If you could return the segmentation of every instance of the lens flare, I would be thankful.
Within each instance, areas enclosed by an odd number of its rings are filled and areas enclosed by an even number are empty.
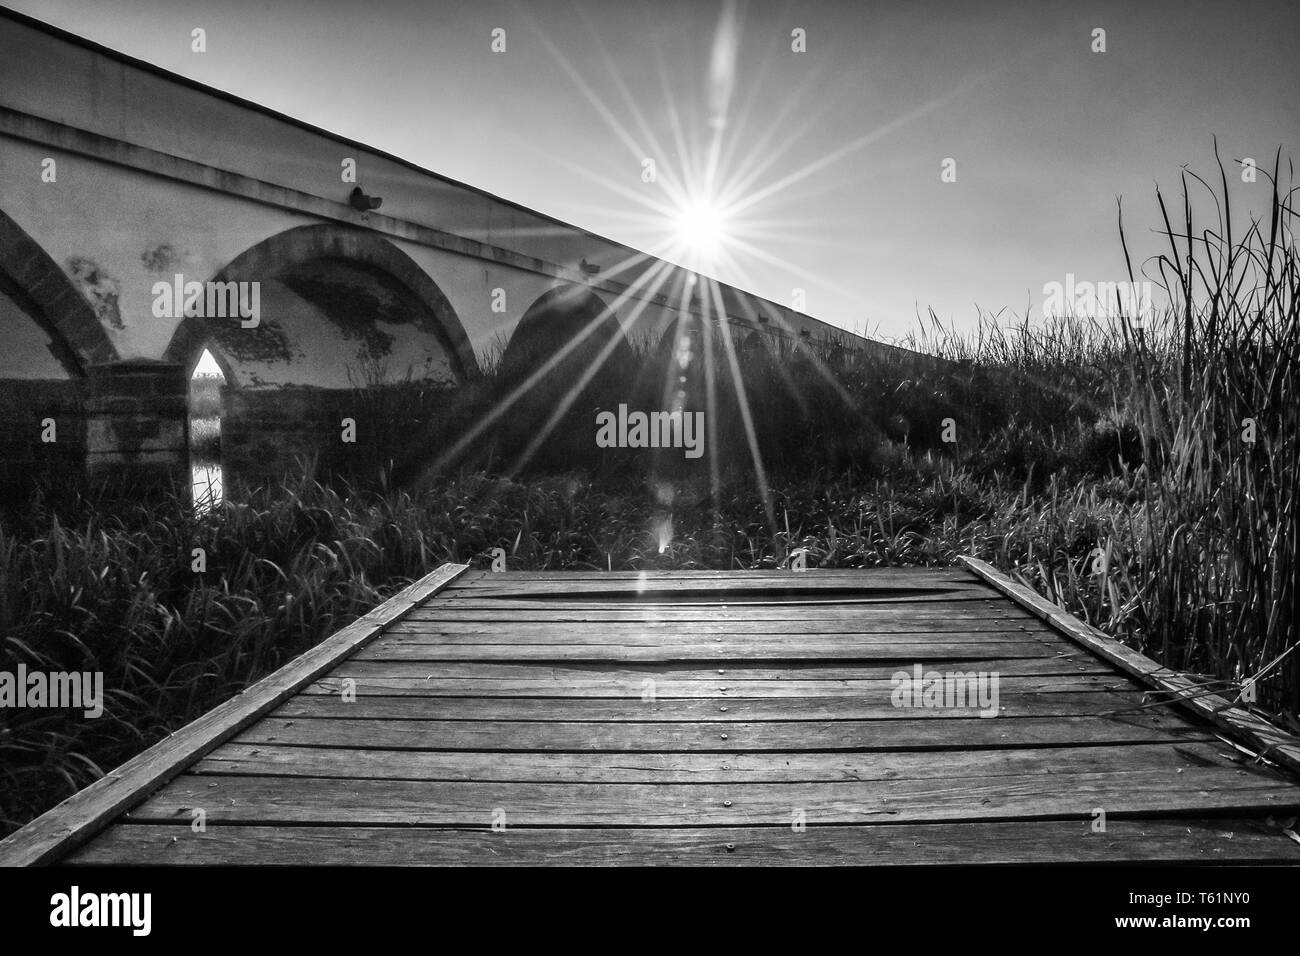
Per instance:
[[[696,199],[688,202],[678,210],[676,220],[678,241],[690,252],[705,259],[713,259],[718,256],[726,239],[725,216],[715,203],[703,199]]]

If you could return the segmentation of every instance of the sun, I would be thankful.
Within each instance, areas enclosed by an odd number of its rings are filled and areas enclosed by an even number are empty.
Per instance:
[[[725,215],[716,204],[706,199],[693,199],[682,205],[676,213],[677,238],[686,251],[704,261],[711,261],[717,257],[726,239],[726,228]]]

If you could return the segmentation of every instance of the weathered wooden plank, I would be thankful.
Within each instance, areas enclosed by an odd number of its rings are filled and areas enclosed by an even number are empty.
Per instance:
[[[566,594],[639,595],[661,594],[673,599],[680,595],[768,593],[777,595],[854,594],[861,596],[912,593],[968,593],[1000,598],[1000,593],[984,582],[967,574],[965,568],[955,568],[941,575],[909,573],[880,577],[867,573],[785,575],[778,577],[751,574],[720,578],[684,578],[655,575],[632,578],[603,575],[599,577],[577,574],[546,578],[528,577],[509,579],[490,574],[458,583],[448,594],[463,595],[472,593],[507,592],[531,595]]]
[[[602,569],[553,571],[471,571],[457,586],[462,588],[509,583],[525,586],[540,582],[564,582],[587,581],[615,583],[628,581],[667,582],[757,582],[766,585],[788,583],[803,587],[805,582],[823,580],[844,579],[859,585],[872,585],[897,581],[909,584],[932,582],[965,583],[971,580],[959,564],[936,567],[813,568],[803,572],[770,569],[748,570],[742,569],[720,570],[715,569],[631,570],[606,571]]]
[[[938,612],[945,610],[974,610],[983,607],[1006,606],[1005,598],[995,593],[987,594],[983,591],[892,591],[873,594],[836,591],[789,592],[773,594],[754,589],[720,595],[706,592],[649,592],[612,595],[595,592],[532,593],[500,590],[474,589],[452,595],[439,602],[440,607],[543,609],[556,607],[589,609],[656,608],[781,607],[849,609],[853,610],[910,609]]]
[[[677,721],[726,723],[756,721],[901,720],[967,719],[987,712],[998,718],[1101,715],[1139,709],[1145,702],[1142,693],[1093,691],[1082,693],[1027,694],[1004,691],[986,699],[987,711],[982,710],[973,688],[961,706],[919,707],[894,706],[890,686],[877,687],[868,695],[859,696],[701,699],[660,698],[654,690],[654,699],[563,697],[384,697],[298,696],[275,709],[272,718],[341,719],[540,721]]]
[[[31,865],[55,860],[115,817],[139,797],[251,723],[330,670],[340,660],[379,634],[384,626],[431,597],[465,569],[464,565],[445,564],[305,653],[66,800],[0,842],[0,865]]]
[[[579,591],[539,592],[477,588],[458,592],[446,599],[447,606],[516,606],[524,608],[569,607],[621,608],[636,607],[743,607],[788,606],[818,608],[825,607],[855,609],[913,608],[919,610],[936,610],[944,608],[976,608],[988,605],[1007,606],[1006,598],[991,589],[937,590],[855,592],[842,589],[787,590],[773,594],[754,588],[737,591],[632,592],[614,593]]]
[[[509,602],[490,602],[482,602],[482,607],[438,605],[419,608],[412,615],[412,620],[517,622],[522,621],[557,622],[640,622],[669,621],[684,622],[787,621],[811,625],[823,622],[851,621],[857,623],[958,618],[975,620],[992,619],[1022,621],[1032,620],[1032,615],[1010,606],[986,606],[981,602],[967,602],[964,609],[937,608],[930,611],[913,610],[906,607],[866,605],[791,605],[770,607],[747,605],[729,605],[682,607],[668,605],[628,606],[586,609],[551,603],[526,609],[509,607]]]
[[[1300,789],[1269,774],[1197,767],[1179,773],[1171,769],[1069,774],[1065,788],[1055,776],[1039,773],[958,780],[895,780],[774,784],[634,784],[423,781],[204,775],[181,775],[128,814],[130,821],[190,823],[194,809],[203,809],[209,829],[229,823],[466,826],[692,826],[789,825],[798,812],[809,826],[840,823],[922,822],[1059,817],[1092,818],[1095,808],[1105,809],[1108,818],[1134,814],[1287,811],[1300,807]]]
[[[881,866],[904,865],[1100,863],[1228,864],[1250,862],[1299,863],[1300,847],[1257,818],[1161,819],[1108,819],[1106,833],[1093,833],[1089,821],[1072,820],[845,826],[711,828],[558,828],[454,829],[419,827],[219,826],[200,834],[172,825],[131,824],[114,827],[70,858],[71,865],[388,865],[557,866],[598,865]]]
[[[821,661],[774,662],[765,666],[751,666],[744,663],[680,664],[661,662],[568,662],[563,664],[552,661],[497,662],[443,661],[432,667],[417,662],[348,660],[341,662],[330,674],[328,679],[372,679],[419,680],[443,678],[516,678],[564,681],[583,678],[608,679],[640,683],[644,678],[717,681],[721,676],[730,681],[785,681],[799,679],[836,680],[890,680],[900,669],[897,662],[840,664]],[[925,656],[926,668],[972,670],[1022,676],[1083,675],[1117,675],[1116,671],[1078,648],[1069,654],[1047,658],[984,658],[955,660]]]
[[[357,660],[430,661],[497,661],[522,660],[573,661],[720,661],[724,662],[795,659],[922,662],[933,659],[958,660],[977,657],[1046,658],[1061,652],[1054,645],[1033,641],[967,643],[931,642],[924,644],[875,644],[811,641],[800,642],[796,648],[791,642],[718,641],[699,644],[643,645],[624,643],[586,644],[401,644],[388,642],[373,648],[366,648],[353,656]]]
[[[861,697],[887,695],[893,686],[893,681],[842,679],[818,680],[738,680],[716,675],[711,679],[665,680],[641,674],[631,677],[548,679],[440,678],[434,677],[345,679],[326,677],[303,689],[297,697],[354,695],[358,697],[523,697],[642,698],[651,688],[658,699],[734,698]],[[1091,675],[1001,676],[1001,693],[1074,693],[1098,691],[1143,691],[1142,687],[1128,677],[1097,674]]]
[[[299,776],[357,779],[636,783],[708,783],[799,782],[942,778],[951,779],[1033,773],[1064,775],[1072,773],[1191,768],[1209,766],[1237,770],[1245,759],[1230,747],[1216,741],[1108,746],[1052,747],[982,751],[870,752],[752,754],[660,753],[619,754],[544,752],[532,753],[403,751],[229,743],[218,748],[189,769],[197,774]]]
[[[1206,732],[1175,716],[1146,713],[1112,717],[974,718],[939,720],[740,722],[722,726],[712,722],[609,722],[354,720],[262,719],[239,735],[237,742],[392,749],[448,750],[662,752],[698,751],[731,753],[753,751],[911,750],[954,748],[1016,747],[1108,743],[1136,743],[1209,738]]]
[[[923,619],[899,619],[888,621],[807,621],[797,625],[782,621],[682,622],[610,622],[588,623],[530,621],[524,620],[506,622],[459,621],[431,619],[405,620],[388,629],[388,633],[421,633],[478,635],[503,633],[524,635],[549,634],[559,631],[575,635],[595,635],[679,633],[688,628],[691,633],[710,636],[720,634],[742,635],[765,634],[787,637],[791,635],[912,633],[923,634],[968,633],[984,631],[1014,631],[1019,634],[1059,637],[1058,632],[1033,618],[1002,618],[960,619],[949,616]]]
[[[1161,665],[1079,620],[1025,586],[1011,580],[988,563],[964,556],[962,560],[971,571],[1087,649],[1122,670],[1178,697],[1185,707],[1233,737],[1294,772],[1300,773],[1300,738],[1285,732],[1220,695],[1207,695],[1201,685],[1187,677]]]
[[[1058,634],[1048,629],[1032,632],[1013,629],[929,632],[914,631],[809,633],[801,631],[793,634],[739,634],[731,630],[702,634],[687,625],[647,632],[628,627],[615,634],[603,626],[588,626],[572,629],[560,624],[539,630],[513,626],[501,626],[485,633],[441,633],[436,625],[421,624],[388,629],[382,639],[385,646],[429,644],[439,645],[510,644],[593,644],[602,645],[614,642],[631,645],[673,647],[686,643],[695,644],[723,642],[785,646],[794,651],[808,643],[859,645],[889,644],[974,643],[998,643],[1033,641],[1060,649],[1072,646]]]

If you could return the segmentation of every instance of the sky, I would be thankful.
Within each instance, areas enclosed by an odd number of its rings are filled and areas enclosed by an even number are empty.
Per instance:
[[[1116,224],[1116,197],[1122,197],[1131,250],[1139,261],[1157,250],[1155,188],[1176,189],[1182,166],[1215,178],[1213,137],[1230,169],[1234,205],[1242,215],[1266,209],[1268,182],[1240,183],[1236,164],[1246,156],[1269,165],[1279,145],[1288,158],[1299,146],[1300,0],[1239,0],[1232,2],[965,0],[745,2],[694,0],[469,0],[3,0],[6,5],[79,35],[635,247],[664,254],[838,326],[889,340],[904,338],[927,308],[958,328],[972,327],[979,311],[1040,319],[1048,283],[1127,279]],[[193,28],[206,30],[207,53],[191,52]],[[1105,52],[1094,52],[1097,29],[1105,30]],[[497,29],[504,31],[504,51],[492,50]]]

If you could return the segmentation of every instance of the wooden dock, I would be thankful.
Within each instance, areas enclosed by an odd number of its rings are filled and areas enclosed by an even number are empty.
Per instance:
[[[1195,686],[1075,621],[976,561],[959,568],[750,572],[488,573],[447,565],[314,649],[1,842],[0,864],[946,864],[1048,862],[1300,862],[1292,818],[1300,808],[1300,746],[1228,701],[1204,696],[1170,705]],[[926,697],[962,683],[983,698]]]

